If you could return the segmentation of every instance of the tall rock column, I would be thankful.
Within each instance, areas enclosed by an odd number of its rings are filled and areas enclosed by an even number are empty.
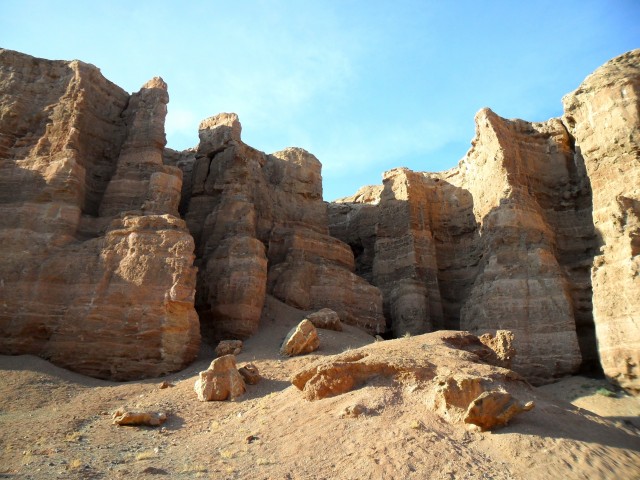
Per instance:
[[[593,190],[593,219],[602,244],[600,254],[594,260],[591,273],[593,289],[593,309],[601,363],[607,377],[625,388],[636,392],[640,391],[640,50],[635,50],[612,60],[598,69],[583,82],[577,90],[563,98],[565,113],[563,119],[575,141],[576,151],[583,157]]]
[[[261,154],[246,147],[240,140],[241,126],[236,114],[221,114],[202,121],[199,130],[200,141],[197,151],[192,180],[192,193],[186,218],[198,246],[197,256],[199,268],[197,306],[205,331],[221,337],[246,338],[257,330],[266,295],[267,260],[264,243],[257,239],[257,215],[254,205],[255,185],[250,180],[259,178],[264,161]]]
[[[50,61],[0,49],[0,274],[0,352],[7,354],[36,354],[56,364],[91,376],[120,380],[157,376],[182,368],[196,357],[200,341],[198,319],[193,305],[195,289],[194,244],[184,222],[176,216],[181,184],[180,169],[163,166],[164,122],[168,97],[165,83],[155,78],[132,96],[104,78],[96,67],[77,61]]]
[[[417,334],[433,331],[435,327],[441,324],[443,315],[437,276],[436,254],[430,221],[428,189],[421,174],[405,169],[397,169],[386,173],[384,180],[384,189],[381,194],[379,208],[379,218],[373,267],[373,283],[380,288],[384,296],[385,312],[391,322],[391,330],[397,337],[406,333]]]
[[[479,238],[483,249],[478,275],[461,311],[460,327],[464,330],[509,329],[515,334],[514,345],[518,353],[513,367],[536,383],[575,372],[581,363],[569,282],[556,256],[557,239],[540,202],[546,195],[541,186],[545,183],[539,178],[548,175],[566,175],[566,151],[558,145],[557,134],[562,138],[563,129],[557,120],[542,124],[505,120],[485,108],[476,115],[477,130],[473,145],[461,167],[467,170],[464,182],[474,199],[474,212],[480,226]]]
[[[322,199],[321,163],[313,155],[299,148],[290,148],[268,155],[241,142],[241,126],[236,114],[223,113],[201,122],[200,131],[200,144],[195,152],[165,152],[165,161],[179,165],[191,180],[191,186],[182,190],[190,197],[181,203],[188,225],[196,240],[198,273],[197,306],[206,334],[215,338],[245,338],[257,330],[265,298],[267,294],[301,310],[310,311],[326,307],[337,311],[343,322],[357,325],[377,334],[384,329],[381,292],[354,274],[354,257],[348,246],[328,234],[326,205]]]

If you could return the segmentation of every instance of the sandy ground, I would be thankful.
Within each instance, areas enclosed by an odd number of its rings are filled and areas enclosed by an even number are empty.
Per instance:
[[[448,423],[428,409],[419,391],[410,393],[380,380],[338,397],[309,402],[288,381],[293,372],[322,355],[330,355],[371,343],[373,338],[350,326],[343,332],[320,330],[321,348],[317,354],[288,359],[279,356],[278,348],[288,329],[299,319],[299,313],[271,299],[258,335],[247,341],[237,363],[254,362],[264,377],[260,384],[248,387],[246,394],[235,401],[199,403],[192,388],[198,372],[206,368],[214,356],[212,348],[204,346],[197,361],[184,371],[158,379],[121,383],[93,379],[58,368],[33,356],[0,356],[0,478],[67,479],[169,478],[264,479],[402,479],[406,478],[463,479],[640,478],[640,399],[617,392],[611,397],[603,395],[604,380],[576,377],[530,391],[537,408],[514,419],[508,427],[494,432],[483,432]],[[169,418],[162,428],[113,426],[110,413],[121,407],[168,412]],[[357,404],[365,406],[368,413],[354,419],[341,415],[347,407]],[[167,381],[173,386],[161,390],[160,382]]]

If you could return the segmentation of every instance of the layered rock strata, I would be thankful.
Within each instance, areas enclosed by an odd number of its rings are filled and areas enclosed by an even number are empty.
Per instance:
[[[593,290],[593,309],[601,363],[607,376],[627,389],[640,392],[640,50],[635,50],[610,61],[590,75],[577,90],[563,98],[565,114],[563,119],[575,141],[576,154],[583,158],[593,189],[593,220],[600,239],[601,248],[594,260],[591,275]]]
[[[486,108],[476,115],[476,133],[471,149],[456,168],[436,174],[397,169],[384,174],[383,187],[365,187],[353,196],[330,205],[330,232],[350,245],[356,257],[357,272],[381,288],[390,329],[395,335],[445,328],[466,329],[476,332],[507,329],[514,333],[514,368],[538,383],[575,371],[580,366],[596,366],[599,357],[608,376],[629,390],[636,390],[640,335],[637,326],[640,292],[638,253],[640,205],[638,146],[638,94],[640,82],[640,51],[631,52],[605,64],[564,100],[565,117],[540,123],[503,119]]]
[[[261,153],[241,141],[241,126],[237,115],[224,113],[205,120],[200,124],[200,142],[197,149],[179,153],[167,150],[164,160],[182,168],[190,182],[183,190],[182,210],[196,243],[196,264],[199,270],[196,304],[204,331],[216,338],[246,338],[256,331],[267,292],[297,309],[309,311],[328,307],[337,312],[341,320],[376,333],[384,329],[381,292],[356,275],[353,253],[347,245],[329,235],[327,207],[322,199],[321,164],[313,155],[301,149],[291,148],[269,155]]]
[[[0,352],[7,354],[34,354],[50,359],[53,363],[93,376],[120,380],[154,376],[182,368],[195,357],[199,344],[198,320],[193,305],[196,272],[193,266],[194,243],[184,221],[177,216],[182,174],[178,168],[163,166],[164,120],[168,98],[166,85],[160,78],[149,81],[138,93],[130,95],[104,78],[96,67],[80,62],[47,61],[0,49],[0,243]]]
[[[556,211],[558,196],[570,188],[588,187],[584,177],[571,178],[570,167],[573,163],[568,136],[559,122],[536,124],[502,119],[489,110],[482,110],[476,118],[477,131],[472,148],[458,168],[438,174],[423,174],[404,169],[393,170],[384,174],[384,186],[378,201],[362,206],[352,201],[331,207],[332,231],[339,236],[341,231],[366,232],[360,241],[372,255],[372,283],[381,288],[392,331],[397,337],[405,333],[417,334],[439,329],[461,328],[477,332],[506,328],[514,333],[517,355],[514,360],[514,368],[527,374],[534,382],[575,371],[581,361],[575,326],[573,291],[584,294],[578,287],[588,288],[588,281],[571,285],[572,265],[565,269],[559,261],[567,262],[570,258],[558,254],[559,248],[572,249],[559,244],[568,233],[585,237],[585,242],[575,247],[578,256],[594,240],[593,231],[586,226],[581,230],[579,211],[572,210],[562,219]],[[349,225],[362,219],[365,227]]]
[[[0,49],[0,342],[0,353],[33,353],[80,372],[103,378],[127,379],[158,375],[181,368],[196,356],[201,329],[216,339],[245,338],[256,331],[267,294],[307,313],[329,307],[342,321],[378,334],[385,329],[394,336],[444,329],[465,329],[477,334],[510,329],[517,356],[505,353],[514,368],[538,384],[600,361],[608,377],[631,391],[639,391],[640,237],[639,119],[640,51],[630,52],[605,64],[564,100],[565,116],[540,123],[504,119],[485,108],[478,113],[472,147],[456,168],[440,173],[423,173],[401,168],[385,172],[382,186],[364,188],[354,196],[332,204],[322,202],[321,163],[304,149],[291,148],[269,155],[242,143],[240,122],[235,114],[221,114],[201,122],[199,146],[182,152],[165,149],[164,122],[168,97],[166,84],[156,77],[131,96],[105,79],[95,67],[79,62],[47,61]]]

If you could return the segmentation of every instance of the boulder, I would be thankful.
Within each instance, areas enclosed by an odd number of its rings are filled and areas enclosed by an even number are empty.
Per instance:
[[[219,357],[227,355],[232,355],[236,356],[240,354],[242,350],[243,344],[242,340],[221,340],[215,350],[216,355]]]
[[[308,320],[304,318],[296,327],[292,328],[285,338],[280,349],[280,354],[288,356],[294,356],[313,352],[319,348],[320,343],[317,331],[313,324]]]
[[[306,319],[310,321],[316,328],[319,328],[337,331],[342,331],[343,329],[339,315],[335,311],[325,308],[310,314],[306,316]]]
[[[248,363],[238,369],[238,371],[244,380],[246,384],[253,385],[257,384],[262,378],[257,367],[253,363]]]
[[[245,383],[242,376],[237,370],[235,356],[231,355],[225,355],[212,361],[208,369],[199,373],[199,378],[195,381],[194,389],[200,401],[221,401],[235,398],[242,395],[246,391]]]
[[[162,412],[132,411],[119,410],[113,414],[113,424],[124,426],[158,426],[163,424],[167,419],[167,415]]]
[[[470,403],[464,417],[464,422],[470,424],[474,424],[478,426],[483,430],[490,430],[507,425],[512,418],[520,413],[532,410],[535,406],[533,401],[528,402],[524,405],[512,397],[510,393],[503,391],[495,390],[493,391],[485,391]]]

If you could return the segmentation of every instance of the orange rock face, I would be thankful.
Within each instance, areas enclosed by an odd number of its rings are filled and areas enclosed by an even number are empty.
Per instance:
[[[120,380],[154,376],[182,368],[195,357],[200,342],[198,320],[193,305],[195,287],[194,242],[177,213],[182,176],[179,169],[162,165],[167,92],[163,80],[155,79],[131,96],[105,79],[95,67],[79,62],[47,61],[0,49],[0,223],[0,353],[37,354],[57,364],[93,376]]]
[[[353,253],[347,245],[329,235],[327,208],[322,199],[321,164],[313,155],[301,149],[289,148],[271,155],[257,151],[241,141],[241,125],[236,115],[224,113],[205,120],[200,124],[200,144],[195,151],[176,152],[167,151],[164,158],[183,169],[185,177],[181,210],[195,239],[198,272],[198,291],[196,303],[204,331],[216,338],[246,338],[256,331],[267,292],[302,311],[329,308],[337,312],[341,320],[376,333],[385,330],[380,291],[355,274]]]
[[[41,355],[59,365],[96,377],[124,380],[159,375],[182,368],[197,355],[201,330],[212,339],[243,339],[255,333],[268,294],[306,313],[328,308],[337,314],[336,321],[361,327],[371,333],[419,334],[436,330],[469,330],[495,350],[495,359],[538,384],[600,363],[610,379],[637,393],[640,363],[640,128],[640,51],[629,52],[601,67],[564,100],[565,116],[540,123],[504,119],[486,108],[477,113],[473,145],[456,168],[435,174],[399,168],[384,173],[383,185],[360,189],[355,195],[332,204],[323,203],[321,164],[311,153],[293,147],[268,155],[243,143],[238,115],[224,112],[201,122],[198,147],[181,152],[165,149],[164,121],[168,99],[166,83],[155,77],[132,96],[104,78],[96,67],[79,62],[46,61],[0,48],[0,353]]]
[[[397,169],[385,173],[383,187],[365,187],[354,195],[330,205],[330,232],[350,245],[355,254],[356,272],[382,290],[386,317],[395,336],[447,328],[469,330],[476,333],[504,328],[514,333],[514,368],[538,384],[577,370],[581,364],[593,367],[600,359],[607,375],[630,390],[637,390],[640,344],[638,326],[640,287],[639,263],[640,173],[638,153],[639,50],[614,59],[585,80],[584,85],[564,99],[565,117],[540,123],[503,119],[486,108],[476,115],[476,135],[469,151],[456,168],[436,174]]]

